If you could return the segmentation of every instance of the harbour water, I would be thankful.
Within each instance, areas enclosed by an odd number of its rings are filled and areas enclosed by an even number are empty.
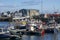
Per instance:
[[[44,37],[38,36],[32,36],[28,35],[30,36],[26,35],[23,35],[21,39],[13,39],[16,40],[54,40],[55,38],[54,39],[54,34],[45,34]],[[60,40],[60,33],[58,33],[57,36],[57,40]],[[4,40],[6,39],[1,38],[3,39],[0,39],[0,40]],[[8,39],[5,40],[9,40],[10,39]],[[11,38],[11,40],[12,40],[12,39]]]
[[[0,22],[0,28],[4,28],[9,27],[9,22]]]
[[[23,35],[21,39],[13,39],[16,40],[54,40],[55,39],[55,35],[53,34],[46,34],[42,37],[43,36],[35,36],[27,35]],[[9,22],[0,22],[0,26],[3,27],[7,28],[5,27],[9,26]],[[60,40],[60,31],[59,34],[58,32],[56,36],[57,40]],[[4,40],[6,39],[1,38],[0,40]],[[8,39],[5,40],[9,40],[10,39]],[[12,40],[12,39],[11,38],[11,40]]]

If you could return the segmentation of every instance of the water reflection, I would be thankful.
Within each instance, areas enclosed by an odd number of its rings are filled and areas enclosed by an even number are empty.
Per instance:
[[[23,39],[24,40],[53,40],[53,34],[46,34],[44,37],[40,36],[26,36],[22,37]]]
[[[26,35],[22,37],[22,40],[54,40],[55,38],[54,39],[54,34],[45,34],[44,37],[40,36],[26,36]],[[57,39],[59,40],[60,35],[58,33],[57,35]]]
[[[41,37],[43,36],[32,36],[28,35],[30,36],[24,35],[23,35],[21,39],[10,39],[13,40],[54,40],[54,34],[45,34],[43,38]],[[57,34],[57,39],[60,40],[60,33]],[[1,40],[7,40],[5,39],[0,39]]]
[[[26,35],[22,37],[23,39],[24,40],[40,40],[40,36],[26,36]]]

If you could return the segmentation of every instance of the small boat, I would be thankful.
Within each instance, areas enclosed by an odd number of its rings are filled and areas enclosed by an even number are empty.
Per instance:
[[[27,30],[26,35],[40,35],[40,31],[37,30],[37,25],[33,23],[31,23],[30,25],[29,23],[28,32]]]
[[[1,28],[0,31],[0,38],[10,38],[9,31],[5,29]]]
[[[54,29],[52,28],[47,28],[49,29],[44,29],[45,31],[45,33],[54,33]]]
[[[54,29],[58,30],[56,29],[57,25],[57,24],[54,19],[50,21],[49,21],[48,25],[49,24],[47,29],[45,29],[45,33],[54,33],[55,30]]]

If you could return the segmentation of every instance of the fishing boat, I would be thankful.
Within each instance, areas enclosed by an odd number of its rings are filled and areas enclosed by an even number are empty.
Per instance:
[[[25,25],[26,24],[25,21],[23,21],[24,18],[21,18],[19,17],[19,18],[13,18],[13,24],[12,25],[10,25],[10,27],[9,27],[9,31],[11,35],[16,35],[16,36],[19,36],[21,38],[24,33],[24,31],[26,31],[26,26]],[[13,25],[14,24],[14,25]],[[24,24],[24,25],[23,25]]]
[[[46,30],[45,28],[45,32],[48,33],[54,33],[54,29],[58,30],[57,29],[57,22],[56,24],[55,20],[51,20],[53,21],[50,21],[48,26]]]

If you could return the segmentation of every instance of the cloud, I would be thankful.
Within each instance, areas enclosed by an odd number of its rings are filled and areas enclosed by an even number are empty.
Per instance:
[[[24,1],[20,3],[23,5],[40,5],[40,1],[36,0],[28,0],[30,1]]]

